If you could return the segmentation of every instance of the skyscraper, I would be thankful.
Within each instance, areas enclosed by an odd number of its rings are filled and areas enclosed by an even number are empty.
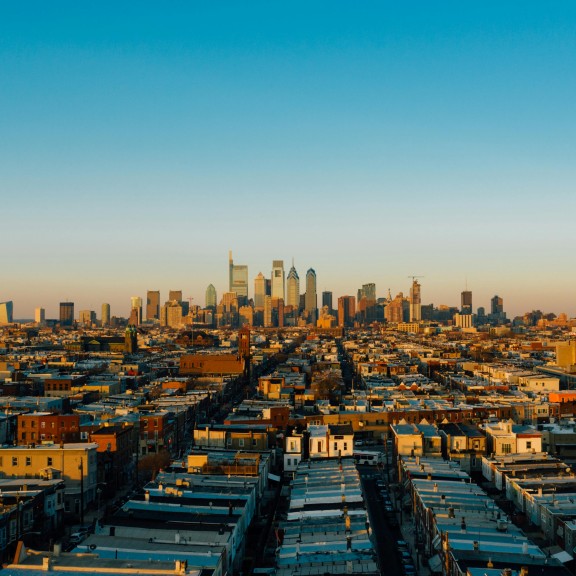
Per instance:
[[[266,286],[266,279],[261,271],[254,281],[254,307],[258,309],[264,309],[265,305],[265,297],[267,293]]]
[[[495,295],[491,300],[491,314],[494,315],[498,315],[503,313],[503,299],[497,295]]]
[[[142,310],[143,302],[141,297],[135,296],[131,296],[131,318],[134,317],[135,322],[133,322],[139,326],[142,322]]]
[[[148,291],[147,296],[146,319],[149,321],[159,321],[160,317],[160,291]]]
[[[285,274],[282,260],[274,260],[272,265],[271,282],[271,296],[274,298],[280,298],[285,299]]]
[[[216,309],[217,303],[217,293],[215,288],[211,283],[206,290],[205,298],[206,304],[205,303],[206,308]]]
[[[41,307],[37,307],[36,309],[35,307],[35,314],[34,319],[36,324],[43,325],[45,322],[45,309]]]
[[[244,265],[236,265],[233,263],[232,252],[231,250],[229,253],[229,292],[234,292],[239,298],[241,302],[245,303],[248,299],[248,266]]]
[[[376,288],[374,283],[369,283],[363,285],[361,289],[358,290],[358,302],[364,297],[369,301],[376,302]]]
[[[102,326],[106,326],[110,324],[110,320],[111,316],[110,311],[110,304],[108,303],[103,303],[102,305],[102,309],[101,320]]]
[[[323,307],[327,306],[330,312],[332,310],[333,298],[333,293],[330,291],[323,291],[322,294],[322,307]]]
[[[461,314],[472,314],[472,292],[467,290],[466,290],[461,293]]]
[[[297,311],[299,307],[300,297],[300,290],[299,277],[295,268],[293,264],[288,274],[286,283],[287,295],[287,300],[286,302],[287,306],[293,306]]]
[[[169,296],[168,300],[171,301],[175,301],[179,303],[181,303],[183,298],[182,297],[182,290],[170,290],[169,292]]]
[[[338,325],[342,327],[347,326],[351,326],[353,323],[355,315],[355,298],[352,296],[343,296],[338,299]]]
[[[410,322],[417,322],[421,321],[421,286],[419,282],[414,279],[412,285],[410,292]]]
[[[311,317],[310,320],[315,324],[317,317],[317,287],[316,274],[314,269],[310,268],[307,272],[306,277],[306,287],[305,304],[305,308],[309,313]]]
[[[13,322],[13,301],[7,301],[0,303],[0,324],[9,324]]]
[[[60,313],[59,318],[61,326],[72,326],[74,322],[74,303],[70,302],[61,302],[60,305]]]

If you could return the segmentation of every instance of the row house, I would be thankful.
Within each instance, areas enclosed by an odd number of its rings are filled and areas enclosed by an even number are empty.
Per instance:
[[[269,426],[264,424],[260,425],[253,424],[249,425],[236,424],[234,425],[218,425],[214,424],[194,429],[194,443],[196,447],[202,448],[264,451],[269,449],[275,441]]]
[[[96,501],[97,477],[97,445],[92,443],[72,443],[73,444],[50,445],[52,444],[9,447],[0,448],[0,478],[26,478],[63,479],[66,484],[64,507],[66,515],[81,516],[89,504]]]
[[[16,441],[17,445],[26,445],[34,443],[41,443],[47,441],[58,444],[63,443],[73,443],[81,441],[80,430],[80,416],[75,414],[57,414],[42,412],[35,412],[31,413],[17,415],[17,436]]]

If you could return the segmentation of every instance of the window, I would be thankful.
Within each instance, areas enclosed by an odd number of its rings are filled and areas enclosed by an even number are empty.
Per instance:
[[[531,449],[532,447],[532,443],[531,441],[527,441],[526,445],[527,449]]]
[[[31,422],[31,427],[34,428],[36,427],[36,423],[33,419]]]
[[[292,463],[290,458],[288,458],[287,461],[287,466],[291,466],[291,462]]]
[[[26,466],[31,466],[31,458],[30,456],[26,456],[25,461]]]
[[[21,423],[22,423],[22,427],[26,427],[26,420],[22,420]]]
[[[12,466],[18,466],[18,457],[12,457]]]
[[[343,447],[344,451],[345,450],[349,449],[347,447],[347,442],[344,442]]]
[[[52,466],[53,462],[53,458],[51,457],[47,457],[47,466]]]
[[[336,442],[334,442],[334,451],[337,451],[338,449],[338,443]]]
[[[41,422],[41,427],[42,429],[46,428],[46,422],[44,421]]]
[[[509,444],[502,444],[502,453],[505,454],[511,453],[511,445]]]
[[[22,440],[25,440],[26,438],[26,432],[22,432],[21,437]]]
[[[33,432],[31,434],[31,439],[34,440],[36,439],[36,434],[37,433]]]
[[[243,447],[244,445],[244,439],[240,438],[238,442],[239,446]]]

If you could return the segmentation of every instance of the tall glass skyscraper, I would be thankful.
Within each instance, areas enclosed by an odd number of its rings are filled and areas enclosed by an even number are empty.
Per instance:
[[[244,265],[236,265],[233,263],[232,252],[231,250],[229,253],[229,292],[234,292],[238,297],[242,297],[246,302],[248,298],[248,266]]]
[[[299,308],[300,298],[300,286],[299,277],[295,268],[293,264],[287,276],[286,286],[287,292],[287,298],[286,302],[287,306],[293,306],[296,310]]]
[[[271,282],[271,298],[280,298],[285,300],[285,275],[284,268],[282,260],[274,260],[272,265]]]
[[[211,284],[207,287],[205,296],[206,308],[211,308],[215,309],[217,305],[217,293],[215,287]]]
[[[317,312],[317,283],[316,274],[314,269],[310,268],[307,272],[306,279],[305,309],[315,317]]]

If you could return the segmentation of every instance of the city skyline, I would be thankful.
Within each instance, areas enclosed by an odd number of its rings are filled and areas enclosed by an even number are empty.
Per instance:
[[[125,289],[120,297],[108,298],[104,292],[100,301],[93,303],[78,293],[75,297],[69,296],[52,301],[34,302],[30,314],[20,313],[22,309],[17,299],[1,299],[13,302],[15,320],[22,319],[32,319],[37,308],[43,308],[47,318],[59,318],[61,304],[69,302],[74,304],[76,318],[80,310],[94,310],[99,317],[102,304],[110,304],[110,315],[129,318],[135,298],[145,303],[148,294],[159,292],[159,305],[169,301],[174,292],[181,293],[184,301],[202,308],[206,307],[206,293],[210,287],[215,288],[218,304],[229,289],[230,260],[228,260],[228,271],[223,257],[223,265],[218,283],[207,279],[204,285],[197,277],[193,286],[200,286],[197,293],[183,286],[175,287],[174,281],[159,287],[160,282],[152,281],[154,291],[143,288]],[[464,289],[460,286],[453,286],[445,293],[441,291],[447,286],[441,278],[396,274],[389,277],[399,283],[396,287],[374,281],[367,272],[358,283],[353,279],[348,280],[349,290],[341,293],[324,284],[321,276],[316,278],[317,283],[316,290],[317,294],[326,291],[332,292],[334,303],[341,297],[352,297],[356,302],[362,291],[356,287],[361,284],[365,290],[369,285],[378,299],[391,296],[393,300],[400,293],[409,300],[414,278],[418,278],[421,305],[446,306],[460,308]],[[482,292],[474,290],[468,283],[465,291],[473,295],[472,313],[476,314],[478,308],[481,307],[490,312],[492,299],[496,296],[504,300],[504,309],[509,319],[534,310],[540,310],[544,313],[565,313],[570,317],[576,316],[567,310],[545,308],[537,305],[524,309],[513,302],[513,297],[498,290],[497,286],[487,286]],[[248,298],[254,300],[255,296],[255,282],[260,275],[271,283],[274,262],[283,266],[285,261],[276,259],[267,266],[271,269],[267,274],[261,271],[267,269],[265,264],[259,269],[248,264],[242,265],[242,269],[248,273]],[[307,273],[320,268],[316,266],[303,265],[300,274],[295,263],[294,268],[299,275],[306,278]],[[258,269],[256,275],[251,273],[252,268]],[[300,294],[305,296],[305,283]],[[283,292],[288,296],[286,285]],[[289,281],[286,274],[285,285]]]
[[[303,289],[306,270],[312,266],[318,276],[317,291],[352,296],[363,283],[376,283],[378,297],[410,291],[409,275],[422,276],[422,303],[458,305],[466,284],[473,293],[473,306],[489,308],[492,296],[501,295],[509,317],[534,309],[576,316],[576,273],[570,259],[576,205],[574,156],[576,68],[573,31],[576,27],[576,5],[565,2],[507,4],[491,1],[465,6],[453,2],[401,4],[383,1],[341,6],[325,3],[177,4],[159,10],[155,3],[142,1],[136,10],[119,11],[110,1],[87,5],[65,1],[54,6],[34,1],[0,7],[0,60],[5,81],[0,96],[3,117],[0,147],[0,194],[3,214],[0,301],[14,301],[14,318],[33,318],[35,307],[45,307],[47,317],[57,317],[59,301],[73,300],[77,310],[98,310],[109,301],[113,312],[126,317],[131,296],[179,288],[197,304],[204,305],[206,287],[212,282],[219,297],[227,290],[226,255],[231,248],[237,261],[248,267],[248,291],[253,297],[253,281],[260,270],[268,279],[273,260],[283,258],[285,274],[293,257]]]

